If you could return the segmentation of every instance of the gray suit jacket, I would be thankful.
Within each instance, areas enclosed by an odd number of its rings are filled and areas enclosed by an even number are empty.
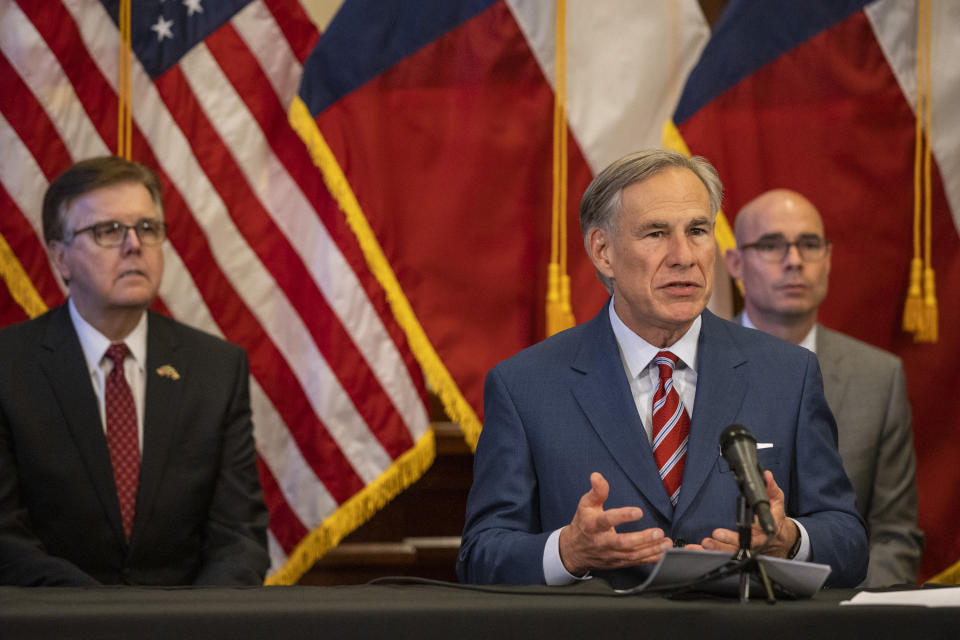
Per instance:
[[[873,587],[915,582],[923,547],[924,536],[917,526],[917,500],[911,414],[907,396],[904,371],[900,359],[888,352],[817,324],[816,350],[823,378],[825,396],[837,423],[839,446],[844,468],[855,489],[857,508],[867,524],[870,537],[870,562],[864,586]],[[742,313],[733,318],[737,324],[742,323]]]
[[[825,395],[838,424],[839,448],[845,469],[856,491],[858,510],[867,523],[870,536],[870,562],[865,586],[873,587],[915,581],[923,546],[924,536],[917,526],[917,494],[915,480],[915,458],[911,425],[911,412],[907,396],[904,371],[900,359],[892,354],[822,326],[818,326],[816,348],[824,381]]]

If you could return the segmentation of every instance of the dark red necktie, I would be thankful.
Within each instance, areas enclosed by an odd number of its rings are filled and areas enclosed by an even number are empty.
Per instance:
[[[677,504],[682,479],[690,427],[690,418],[674,385],[672,376],[678,357],[668,351],[660,351],[654,359],[659,371],[659,381],[653,399],[652,430],[654,458],[662,480],[673,505]]]
[[[113,367],[106,380],[105,398],[106,434],[125,535],[129,542],[133,524],[137,491],[140,459],[136,408],[131,390],[124,376],[124,360],[130,352],[124,343],[110,345],[105,356],[113,361]]]

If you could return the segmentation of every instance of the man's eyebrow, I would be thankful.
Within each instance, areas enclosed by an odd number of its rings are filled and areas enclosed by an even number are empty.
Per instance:
[[[644,222],[637,227],[637,231],[644,232],[650,230],[658,230],[669,229],[669,225],[666,221],[656,220],[652,220]]]
[[[711,219],[707,216],[698,216],[690,221],[690,226],[709,224]]]
[[[762,235],[754,241],[756,242],[772,240],[785,240],[784,234],[778,232],[776,233],[769,233]]]

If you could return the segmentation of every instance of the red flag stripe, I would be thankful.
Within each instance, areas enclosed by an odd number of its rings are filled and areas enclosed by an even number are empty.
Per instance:
[[[26,314],[14,300],[5,281],[0,277],[0,326],[4,326],[28,319]]]
[[[265,132],[269,132],[268,140],[278,160],[286,159],[284,166],[302,191],[304,185],[317,184],[316,175],[308,175],[305,170],[311,167],[310,159],[303,144],[289,127],[270,127],[270,123],[276,122],[285,112],[275,97],[266,93],[249,93],[241,96],[245,104]],[[207,40],[208,47],[234,86],[240,86],[264,82],[260,77],[261,71],[252,57],[236,50],[237,41],[233,46],[224,42],[236,38],[236,32],[226,27]],[[334,313],[319,290],[314,287],[310,291],[290,296],[292,301],[302,300],[307,308],[318,304]],[[302,286],[312,281],[305,270],[292,277],[288,276],[289,287]],[[352,362],[359,356],[342,352],[327,354],[327,361]],[[354,340],[345,334],[333,337],[328,346],[344,348]],[[294,249],[285,243],[285,248],[291,252],[290,258],[284,263],[298,267],[303,266]],[[393,430],[400,429],[403,433],[399,435],[404,450],[410,446],[409,435],[400,423]],[[314,310],[300,308],[300,314],[309,323],[319,315]],[[359,394],[360,398],[371,398],[377,390],[367,387]],[[324,330],[314,322],[312,327],[315,336],[323,336]],[[364,302],[368,303],[371,298],[382,297],[380,290],[376,288]],[[363,376],[373,376],[369,369],[363,365]],[[384,435],[389,436],[392,430],[384,423]],[[381,420],[368,420],[368,424],[381,424]],[[391,456],[395,458],[401,451],[391,451]],[[411,370],[410,383],[415,378]],[[386,443],[386,439],[381,436],[381,442]],[[341,267],[346,273],[349,267]],[[367,278],[371,283],[376,281],[372,278]],[[397,407],[404,414],[403,408]]]
[[[265,133],[277,159],[300,188],[323,224],[337,240],[338,248],[367,295],[367,299],[377,312],[393,342],[405,346],[406,338],[385,303],[382,289],[366,268],[362,254],[352,232],[344,226],[342,213],[334,206],[321,182],[316,179],[316,172],[302,142],[285,122],[285,107],[269,92],[247,92],[240,95],[252,115]],[[243,49],[237,33],[228,25],[206,40],[206,45],[233,86],[238,87],[266,81],[255,58]],[[403,350],[409,357],[404,361],[411,381],[421,380],[418,366],[408,350]],[[423,403],[426,390],[421,386],[417,388]],[[276,126],[279,121],[284,126]]]
[[[49,50],[69,82],[69,86],[57,85],[59,92],[72,89],[86,113],[92,116],[89,120],[76,118],[60,125],[57,130],[62,142],[68,149],[73,159],[107,153],[116,147],[117,104],[111,86],[103,81],[99,73],[90,73],[97,67],[87,50],[79,50],[74,44],[80,37],[75,21],[60,3],[54,2],[22,3],[17,5],[28,18],[43,41],[44,48]],[[92,136],[89,128],[97,119],[114,124],[103,136]],[[30,55],[50,55],[45,51],[33,51]],[[61,169],[57,169],[51,175],[56,175]],[[31,77],[34,73],[28,73],[26,77]]]
[[[149,124],[151,131],[145,133],[157,145],[166,145],[171,149],[157,161],[180,188],[180,192],[191,210],[204,212],[194,218],[206,238],[206,246],[229,280],[235,283],[243,282],[243,291],[255,291],[260,298],[256,304],[270,308],[272,313],[266,315],[254,313],[278,354],[286,360],[318,417],[325,422],[329,432],[338,443],[343,442],[345,434],[363,441],[362,446],[343,450],[354,470],[369,483],[389,464],[390,458],[373,436],[351,402],[342,394],[342,389],[311,339],[302,320],[294,311],[265,266],[255,258],[255,253],[229,215],[226,205],[212,194],[223,189],[214,179],[207,186],[203,159],[208,150],[216,148],[220,142],[207,126],[197,127],[197,151],[195,155],[177,128],[181,109],[192,114],[187,122],[201,121],[204,117],[185,82],[176,82],[184,66],[199,64],[195,54],[202,55],[206,49],[199,44],[181,65],[168,71],[156,84],[158,93],[170,95],[168,99],[178,110],[167,112],[158,109]],[[223,102],[229,99],[224,91],[215,92]],[[231,162],[221,149],[220,163]],[[242,173],[230,177],[242,182]],[[177,162],[169,162],[168,157],[177,157]],[[237,204],[249,209],[251,203]],[[148,103],[151,97],[141,96]]]
[[[41,241],[22,215],[17,215],[18,207],[0,182],[0,212],[4,212],[0,217],[0,234],[13,251],[24,270],[30,275],[34,287],[48,308],[64,302],[64,296],[50,267]]]
[[[341,367],[340,374],[352,376],[343,387],[351,396],[366,424],[381,426],[375,434],[394,459],[413,444],[409,434],[362,357],[353,346],[352,340],[339,324],[327,320],[333,313],[306,270],[300,258],[287,242],[246,182],[239,167],[231,160],[227,149],[216,134],[214,124],[202,120],[200,104],[189,104],[186,109],[181,103],[177,112],[170,111],[176,117],[178,113],[194,113],[192,120],[178,122],[181,128],[190,127],[189,136],[203,152],[197,154],[198,161],[215,185],[229,185],[229,188],[217,189],[229,211],[243,213],[233,217],[239,229],[267,267],[311,331],[314,340],[327,362],[353,363],[352,367]],[[175,67],[156,83],[163,97],[168,85],[185,82]],[[183,95],[180,101],[189,103],[192,96]],[[270,243],[256,240],[259,238],[271,239]],[[240,65],[244,62],[241,56],[235,63]]]
[[[0,75],[3,79],[3,91],[0,91],[0,111],[20,139],[35,158],[44,158],[41,167],[52,172],[45,174],[48,181],[52,179],[71,164],[70,155],[61,140],[53,124],[36,98],[4,55],[0,57]]]
[[[296,545],[309,532],[288,504],[278,483],[270,468],[260,459],[258,463],[258,469],[265,500],[269,506],[270,529],[275,539],[287,556]]]
[[[0,147],[3,151],[5,170],[0,171],[0,211],[7,213],[0,215],[0,231],[22,267],[31,279],[34,288],[46,305],[58,304],[63,301],[64,295],[49,263],[43,244],[40,217],[41,200],[39,196],[46,187],[47,182],[29,151],[5,118],[0,115]]]
[[[306,60],[316,43],[319,35],[316,29],[312,28],[309,18],[299,3],[280,2],[276,0],[264,0],[264,4],[272,14],[301,64]]]

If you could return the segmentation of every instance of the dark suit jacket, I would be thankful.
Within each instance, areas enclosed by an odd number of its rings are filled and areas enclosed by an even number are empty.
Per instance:
[[[649,443],[634,404],[606,308],[591,321],[550,338],[497,365],[488,375],[485,387],[485,423],[474,460],[474,482],[467,504],[466,522],[457,569],[462,581],[481,583],[541,583],[543,547],[550,532],[570,523],[580,498],[589,488],[589,473],[599,470],[611,485],[606,507],[640,506],[645,514],[641,520],[621,527],[622,531],[661,527],[670,538],[699,543],[717,527],[735,529],[737,484],[719,451],[719,435],[731,422],[746,425],[760,442],[774,445],[758,451],[761,465],[771,471],[785,494],[787,514],[801,522],[809,534],[813,561],[832,566],[829,584],[852,587],[862,580],[867,566],[867,534],[854,506],[854,493],[839,461],[834,420],[825,402],[817,360],[809,351],[731,323],[704,311],[698,346],[698,380],[682,487],[675,512],[660,480]],[[637,584],[649,573],[649,567],[593,572],[618,587]]]
[[[130,544],[125,541],[106,440],[84,355],[65,304],[36,319],[0,330],[0,515],[0,583],[28,585],[57,584],[261,584],[268,564],[265,536],[267,517],[257,473],[248,391],[248,362],[243,349],[151,312],[148,318],[144,435],[136,512]],[[181,376],[177,381],[156,372],[163,365],[172,365]]]
[[[891,353],[818,325],[816,349],[824,380],[827,401],[836,418],[839,434],[839,448],[845,469],[856,491],[858,509],[868,525],[870,542],[870,561],[865,586],[873,587],[915,582],[923,547],[924,536],[917,526],[917,496],[911,414],[902,362]]]

